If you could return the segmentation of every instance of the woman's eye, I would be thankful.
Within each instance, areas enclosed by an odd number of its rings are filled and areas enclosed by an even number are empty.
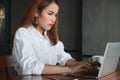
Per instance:
[[[50,15],[52,15],[52,13],[47,13]]]
[[[57,17],[59,15],[57,14],[54,16]]]

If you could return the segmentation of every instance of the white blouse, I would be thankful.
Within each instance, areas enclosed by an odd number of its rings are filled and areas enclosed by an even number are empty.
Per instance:
[[[47,35],[47,30],[44,34],[44,36],[38,31],[37,30],[37,29],[32,26],[27,27],[29,28],[19,28],[16,33],[15,36],[13,44],[13,48],[12,53],[15,58],[15,59],[17,63],[15,67],[15,68],[19,75],[20,74],[41,74],[45,64],[47,64],[56,65],[57,63],[62,66],[64,66],[67,61],[72,58],[69,54],[64,51],[64,47],[62,42],[58,41],[58,43],[54,46],[51,45]]]

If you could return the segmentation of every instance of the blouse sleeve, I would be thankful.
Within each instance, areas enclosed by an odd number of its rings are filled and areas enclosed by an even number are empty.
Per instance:
[[[64,66],[69,59],[73,59],[70,54],[64,51],[64,46],[62,42],[60,40],[57,45],[56,44],[57,48],[56,50],[58,51],[56,51],[58,55],[58,64],[62,66]]]
[[[37,60],[34,54],[33,48],[32,47],[32,43],[30,34],[26,28],[21,28],[16,32],[13,44],[13,55],[15,58],[17,62],[18,70],[17,68],[18,73],[25,74],[41,74],[44,67],[44,63],[41,62]]]

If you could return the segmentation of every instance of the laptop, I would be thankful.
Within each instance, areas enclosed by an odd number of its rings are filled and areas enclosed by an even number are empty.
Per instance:
[[[107,42],[106,48],[104,54],[104,56],[103,61],[99,70],[100,71],[98,71],[94,73],[90,72],[92,73],[88,72],[90,73],[79,74],[81,73],[77,74],[69,74],[67,75],[82,77],[95,78],[99,78],[111,73],[116,71],[116,70],[118,63],[120,55],[120,42],[109,42],[108,44]]]

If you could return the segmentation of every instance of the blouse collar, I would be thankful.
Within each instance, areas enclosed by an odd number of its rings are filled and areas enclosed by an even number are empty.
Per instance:
[[[35,34],[36,35],[42,38],[44,38],[48,39],[47,33],[47,29],[43,34],[42,36],[42,32],[41,34],[32,24],[30,28],[31,28],[31,29]]]

